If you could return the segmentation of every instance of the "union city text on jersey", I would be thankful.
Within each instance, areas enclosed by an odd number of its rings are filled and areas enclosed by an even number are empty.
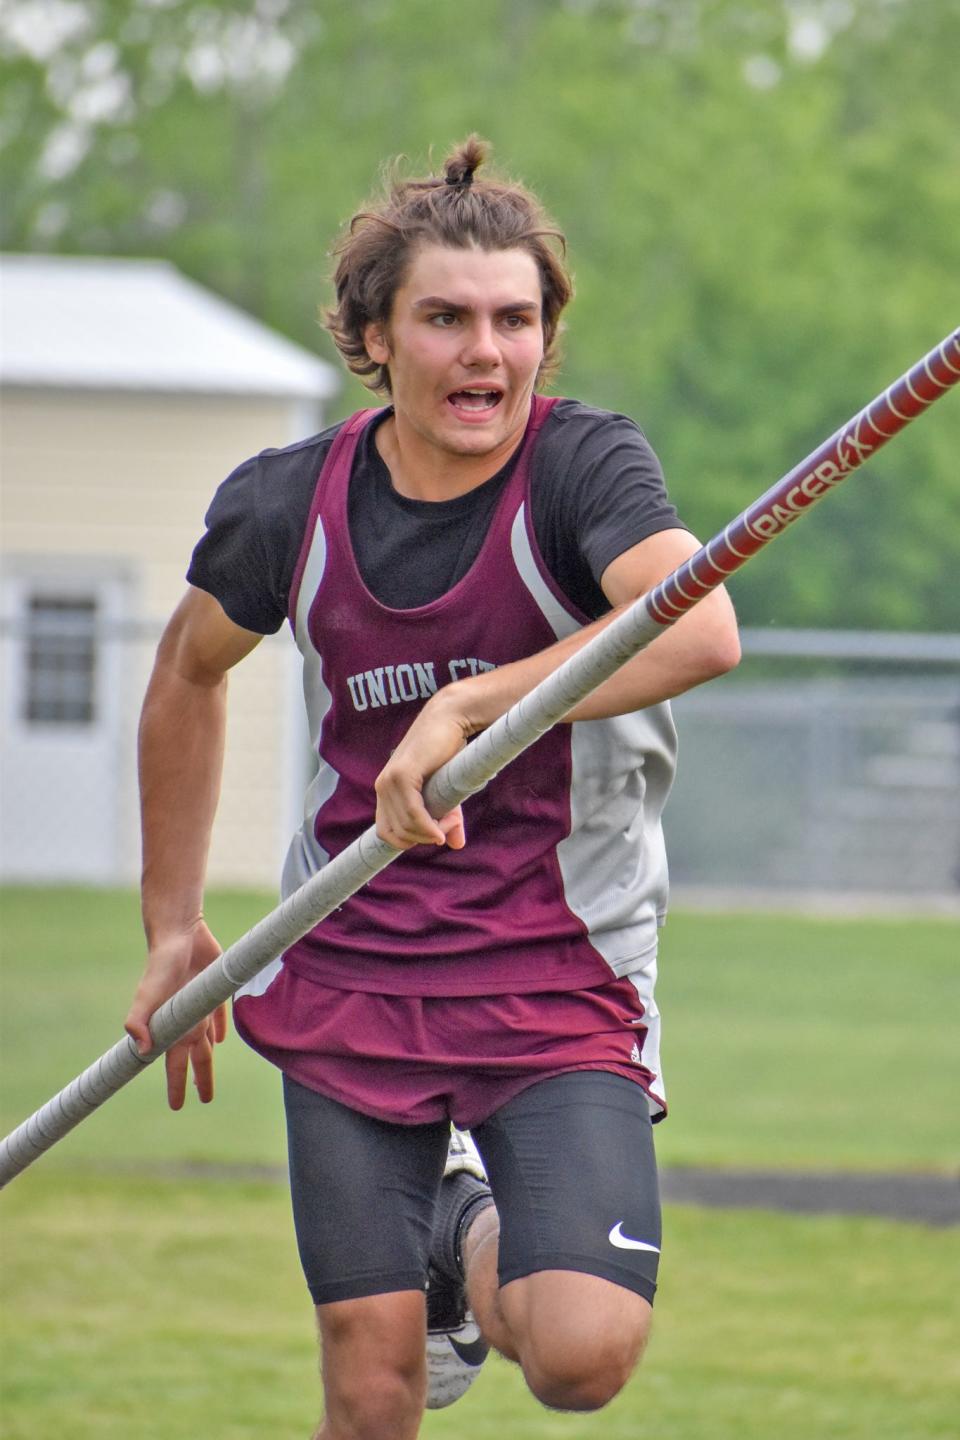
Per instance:
[[[429,698],[443,684],[497,668],[493,663],[473,657],[462,657],[447,661],[445,677],[441,661],[441,680],[437,678],[435,661],[427,661],[386,665],[362,671],[348,677],[347,682],[354,708],[358,712],[390,705],[396,705]]]

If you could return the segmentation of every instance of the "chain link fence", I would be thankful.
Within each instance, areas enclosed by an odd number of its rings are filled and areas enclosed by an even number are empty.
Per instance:
[[[745,631],[743,663],[735,673],[679,698],[673,705],[680,739],[680,766],[665,822],[674,885],[744,897],[752,894],[809,899],[812,893],[960,900],[960,637]]]
[[[665,820],[674,890],[730,903],[822,896],[898,897],[960,905],[960,637],[747,631],[744,635],[744,660],[737,671],[673,702],[680,742],[680,766]],[[137,717],[160,625],[111,622],[83,601],[60,597],[4,624],[0,634],[4,719],[0,779],[0,878],[17,881],[131,883],[139,870],[135,759]],[[256,882],[273,889],[278,878],[272,852]],[[305,755],[301,776],[289,765],[288,784],[300,790],[310,765]],[[299,797],[276,798],[285,815],[297,814]],[[237,862],[237,879],[251,880],[249,858]]]

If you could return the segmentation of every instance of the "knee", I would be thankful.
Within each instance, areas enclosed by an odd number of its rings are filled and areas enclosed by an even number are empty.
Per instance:
[[[532,1393],[546,1407],[562,1411],[595,1411],[604,1407],[620,1393],[634,1371],[642,1346],[619,1337],[603,1345],[592,1339],[579,1347],[532,1346],[522,1360],[525,1379]]]
[[[426,1376],[383,1368],[368,1373],[356,1384],[342,1382],[325,1385],[326,1419],[331,1434],[351,1440],[382,1440],[386,1436],[416,1435],[426,1398]]]
[[[381,1440],[386,1437],[416,1436],[426,1397],[427,1380],[422,1319],[422,1297],[416,1296],[421,1311],[404,1297],[390,1297],[385,1301],[351,1301],[331,1305],[318,1312],[321,1332],[321,1367],[325,1404],[325,1423],[320,1433],[334,1440]]]
[[[579,1412],[598,1411],[618,1395],[629,1377],[629,1373],[608,1365],[599,1370],[586,1371],[563,1366],[534,1364],[524,1367],[525,1378],[533,1395],[546,1407],[560,1411]]]

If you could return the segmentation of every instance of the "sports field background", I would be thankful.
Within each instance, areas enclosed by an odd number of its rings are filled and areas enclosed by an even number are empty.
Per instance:
[[[284,1155],[275,1075],[233,1037],[219,1052],[220,1093],[213,1106],[170,1116],[162,1106],[159,1068],[134,1082],[8,1188],[0,1200],[5,1278],[2,1434],[5,1440],[105,1440],[133,1434],[145,1440],[285,1440],[308,1436],[320,1405],[310,1308],[300,1281],[283,1183],[275,1175]],[[662,1440],[840,1440],[944,1440],[955,1435],[960,1364],[955,1341],[955,1279],[960,1263],[960,1231],[884,1221],[669,1207],[655,1336],[643,1372],[602,1416],[559,1416],[534,1405],[512,1367],[493,1361],[464,1402],[426,1420],[423,1436],[624,1440],[653,1432]],[[728,1167],[955,1172],[957,1165],[955,1022],[960,992],[955,921],[851,919],[675,913],[665,932],[661,988],[672,1117],[657,1131],[661,1164]],[[128,892],[9,890],[1,893],[3,945],[1,1121],[4,1134],[114,1042],[142,961],[136,897]],[[225,944],[271,907],[266,895],[214,895],[208,911]]]

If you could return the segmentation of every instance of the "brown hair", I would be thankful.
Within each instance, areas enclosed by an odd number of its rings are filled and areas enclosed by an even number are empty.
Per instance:
[[[389,369],[370,358],[363,335],[368,324],[389,322],[396,290],[403,284],[417,248],[427,243],[462,249],[474,245],[488,251],[513,248],[527,249],[536,263],[541,276],[544,353],[537,384],[543,383],[557,367],[560,317],[574,290],[564,260],[566,249],[564,236],[548,217],[538,199],[519,184],[498,178],[475,180],[475,173],[488,157],[489,144],[473,134],[447,156],[441,176],[404,180],[393,170],[382,198],[355,214],[334,250],[337,261],[334,278],[337,305],[325,311],[324,322],[351,371],[377,392],[390,394]]]

